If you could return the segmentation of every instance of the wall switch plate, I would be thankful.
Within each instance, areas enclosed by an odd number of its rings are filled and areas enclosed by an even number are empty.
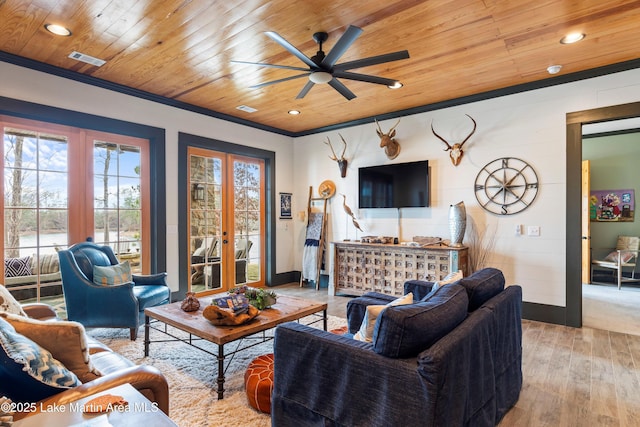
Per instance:
[[[516,224],[515,229],[515,235],[518,236],[522,234],[522,225],[520,224]]]
[[[540,236],[540,226],[528,226],[527,231],[527,235],[530,236]]]

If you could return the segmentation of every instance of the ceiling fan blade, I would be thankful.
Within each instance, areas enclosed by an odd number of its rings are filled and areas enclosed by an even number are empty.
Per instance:
[[[304,98],[309,91],[315,84],[315,83],[309,80],[296,97],[296,99],[300,99]]]
[[[406,50],[392,53],[375,56],[337,64],[333,67],[334,71],[341,71],[370,66],[409,58],[409,52]]]
[[[332,67],[361,34],[364,31],[360,28],[352,25],[350,25],[345,32],[322,61],[321,64],[323,67],[330,68]]]
[[[387,86],[392,85],[398,81],[396,80],[381,77],[349,72],[343,71],[334,71],[333,75],[336,77],[365,82],[379,84]]]
[[[317,64],[316,64],[308,57],[282,37],[276,32],[269,31],[264,33],[278,43],[288,51],[299,59],[307,65],[312,68],[318,68]]]
[[[336,90],[348,100],[350,100],[356,98],[356,95],[351,91],[343,84],[335,78],[328,83],[328,84],[334,88]]]
[[[260,63],[241,61],[232,60],[231,63],[260,66],[267,67],[285,69],[289,70],[304,71],[309,71],[309,69],[307,68],[297,67],[282,65],[277,65],[265,63]]]
[[[250,86],[251,89],[254,89],[263,87],[283,82],[303,77],[307,77],[310,73],[304,73],[306,74],[302,74],[288,77],[268,82],[256,85]]]

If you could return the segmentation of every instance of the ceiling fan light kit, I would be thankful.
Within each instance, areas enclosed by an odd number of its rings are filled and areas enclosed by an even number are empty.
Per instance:
[[[357,96],[338,79],[351,80],[383,85],[393,89],[402,87],[401,83],[396,80],[348,71],[350,70],[409,58],[409,52],[405,50],[346,62],[338,64],[337,62],[363,32],[362,28],[350,25],[332,48],[326,55],[322,48],[322,44],[328,39],[328,34],[324,32],[317,32],[313,34],[313,39],[318,45],[319,49],[313,57],[308,57],[277,33],[271,31],[264,33],[305,64],[307,68],[273,64],[241,61],[231,61],[235,63],[299,71],[304,73],[252,86],[250,88],[259,88],[299,78],[308,77],[308,80],[295,99],[303,99],[315,84],[328,84],[349,101]]]
[[[314,83],[317,84],[325,84],[329,82],[333,79],[333,77],[330,73],[321,71],[316,71],[318,72],[312,72],[309,76],[309,80]]]

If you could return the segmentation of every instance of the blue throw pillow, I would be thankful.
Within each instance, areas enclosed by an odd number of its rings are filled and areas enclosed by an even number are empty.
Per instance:
[[[116,265],[106,266],[93,266],[93,280],[94,284],[104,286],[117,285],[130,282],[132,281],[132,275],[130,265],[128,261],[126,261]]]
[[[33,402],[41,400],[64,390],[81,384],[75,374],[67,369],[46,350],[31,340],[16,332],[13,326],[0,317],[0,395],[4,395],[16,402]]]
[[[389,357],[398,358],[415,357],[421,352],[427,349],[452,330],[466,318],[468,303],[467,293],[464,288],[456,284],[451,284],[440,288],[428,301],[423,301],[410,305],[395,306],[387,307],[379,316],[374,330],[373,341],[373,348],[376,353]]]

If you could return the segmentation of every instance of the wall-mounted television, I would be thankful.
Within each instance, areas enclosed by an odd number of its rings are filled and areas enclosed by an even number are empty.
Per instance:
[[[429,206],[429,171],[428,160],[366,167],[359,168],[358,192],[359,208],[391,208],[424,207]]]

